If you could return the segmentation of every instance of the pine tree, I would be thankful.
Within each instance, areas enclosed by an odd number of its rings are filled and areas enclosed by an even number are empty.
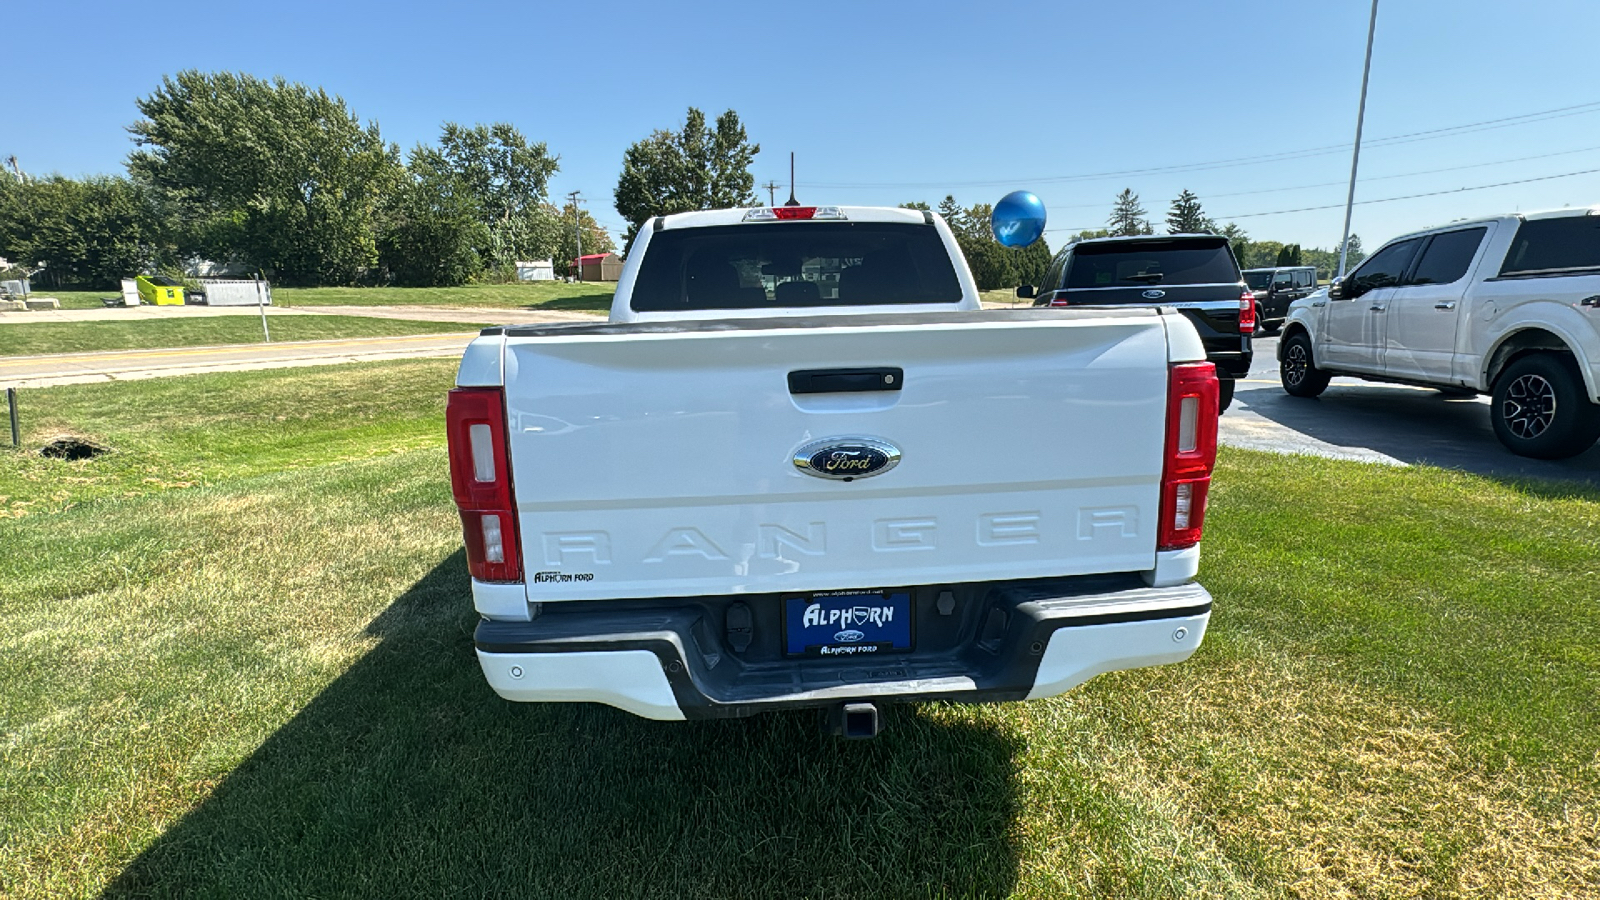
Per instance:
[[[1198,198],[1190,191],[1185,188],[1172,203],[1167,218],[1167,229],[1169,234],[1192,233],[1209,233],[1214,225],[1205,216]]]
[[[956,233],[963,234],[967,232],[967,221],[965,209],[958,204],[951,195],[947,195],[938,205],[937,210],[940,216],[944,218],[948,226]]]
[[[1247,232],[1235,223],[1231,222],[1218,228],[1213,221],[1211,232],[1227,238],[1241,267],[1245,267],[1248,252],[1249,240]]]
[[[1128,187],[1117,196],[1113,210],[1108,220],[1108,231],[1114,236],[1153,234],[1153,229],[1148,221],[1144,218],[1146,211],[1140,203],[1138,196]]]

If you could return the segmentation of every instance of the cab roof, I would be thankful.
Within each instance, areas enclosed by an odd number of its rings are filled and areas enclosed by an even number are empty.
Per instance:
[[[745,217],[750,210],[762,207],[741,207],[737,208],[679,213],[660,217],[656,225],[656,230],[748,224],[756,228],[769,223],[765,220],[755,220],[747,221]],[[898,222],[913,224],[928,222],[929,218],[923,211],[891,207],[835,206],[844,216],[844,221],[868,222]],[[826,221],[841,221],[834,219]]]

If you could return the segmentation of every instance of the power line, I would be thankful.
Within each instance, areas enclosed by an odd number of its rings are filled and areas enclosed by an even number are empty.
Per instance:
[[[1600,167],[1572,172],[1442,190],[1410,194],[1384,198],[1356,201],[1355,205],[1366,205],[1450,194],[1476,191],[1500,187],[1553,180],[1589,174],[1600,173]],[[1236,214],[1223,214],[1212,217],[1217,220],[1247,218],[1341,208],[1345,204],[1338,203],[1289,209]],[[1098,226],[1074,226],[1046,229],[1051,232],[1090,230]]]
[[[1481,190],[1572,177],[1600,172],[1600,167],[1568,173],[1507,181],[1489,184],[1426,192],[1369,200],[1357,201],[1355,205],[1363,205]],[[1235,219],[1337,208],[1343,204],[1328,205],[1243,214],[1233,214],[1220,216],[1216,218]]]
[[[1359,183],[1365,184],[1371,182],[1466,170],[1596,151],[1600,151],[1600,145],[1563,151],[1455,166],[1436,168],[1382,176],[1364,176],[1358,179]],[[1206,201],[1221,198],[1288,192],[1322,187],[1343,186],[1348,182],[1342,179],[1337,181],[1215,194],[1209,192],[1203,196]],[[1051,205],[1054,210],[1103,208],[1107,204],[1103,202],[1085,204]]]
[[[1118,178],[1130,176],[1201,171],[1261,163],[1286,161],[1343,152],[1350,147],[1347,143],[1219,160],[1083,174],[968,181],[849,183],[808,183],[807,187],[826,188],[899,188],[1001,186],[1019,183],[1053,183]],[[1469,123],[1395,135],[1366,141],[1366,147],[1395,145],[1455,136],[1585,114],[1600,112],[1600,100],[1587,103]]]

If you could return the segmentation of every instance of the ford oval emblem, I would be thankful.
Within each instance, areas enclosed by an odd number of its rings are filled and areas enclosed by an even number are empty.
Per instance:
[[[836,633],[834,637],[835,641],[843,643],[851,643],[861,641],[866,635],[858,630],[850,629]]]
[[[1149,299],[1160,299],[1166,297],[1166,292],[1162,290],[1154,289],[1142,291],[1142,297]]]
[[[894,468],[900,461],[901,453],[898,447],[884,440],[865,437],[837,437],[810,442],[799,448],[793,455],[793,465],[806,474],[823,478],[848,481],[880,474]]]

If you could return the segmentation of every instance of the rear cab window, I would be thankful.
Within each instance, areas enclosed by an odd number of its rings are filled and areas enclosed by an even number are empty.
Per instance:
[[[1412,274],[1405,283],[1412,285],[1439,284],[1450,284],[1465,276],[1487,231],[1485,227],[1480,227],[1437,234],[1433,236]]]
[[[1106,288],[1239,284],[1241,277],[1225,237],[1211,239],[1151,240],[1081,244],[1075,247],[1065,286],[1068,290]]]
[[[1273,271],[1269,269],[1261,270],[1247,270],[1242,273],[1248,287],[1254,291],[1264,291],[1268,289],[1272,280]]]
[[[954,303],[962,299],[961,286],[947,250],[936,229],[925,224],[883,222],[801,221],[753,223],[663,230],[651,235],[631,297],[631,308],[637,312]]]
[[[1524,221],[1518,229],[1499,274],[1505,276],[1560,274],[1565,272],[1600,269],[1600,215],[1580,215]]]

